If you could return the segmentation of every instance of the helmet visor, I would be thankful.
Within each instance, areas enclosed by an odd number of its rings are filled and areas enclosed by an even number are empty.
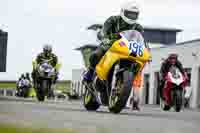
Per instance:
[[[124,12],[124,16],[128,18],[128,19],[135,20],[138,18],[138,12],[136,12],[125,10]]]
[[[174,60],[172,59],[177,60],[177,55],[175,54],[171,54],[168,58],[170,59],[168,60]]]

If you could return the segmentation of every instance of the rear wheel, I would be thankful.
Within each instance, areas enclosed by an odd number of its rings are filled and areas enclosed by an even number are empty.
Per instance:
[[[114,92],[110,93],[114,95],[110,95],[109,102],[109,108],[110,112],[115,113],[120,113],[123,108],[125,107],[131,91],[132,86],[133,72],[129,72],[128,70],[126,71],[124,71],[122,76],[117,78],[116,81],[116,92]]]
[[[83,98],[83,103],[85,108],[89,111],[96,111],[100,106],[100,105],[97,101],[95,96],[86,88],[85,91]]]

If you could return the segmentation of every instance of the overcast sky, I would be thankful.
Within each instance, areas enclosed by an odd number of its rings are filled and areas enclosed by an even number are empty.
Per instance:
[[[95,36],[93,32],[86,31],[85,28],[91,24],[96,23],[102,23],[110,16],[119,14],[121,4],[127,0],[71,0],[73,1],[65,0],[0,0],[0,28],[8,31],[9,36],[8,43],[7,72],[0,74],[0,80],[12,79],[16,79],[21,72],[31,71],[31,64],[32,60],[42,49],[42,45],[45,43],[49,43],[53,44],[54,51],[58,56],[62,64],[61,75],[60,74],[61,79],[72,79],[71,70],[74,68],[83,68],[83,63],[81,55],[78,51],[74,51],[73,49],[84,44],[95,42]],[[196,0],[137,0],[141,8],[141,14],[138,22],[144,24],[142,25],[171,27],[183,29],[184,31],[178,35],[178,42],[199,38],[200,38],[200,2]]]

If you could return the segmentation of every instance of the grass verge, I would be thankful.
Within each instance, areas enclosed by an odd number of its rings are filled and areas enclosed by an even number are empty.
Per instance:
[[[63,128],[64,129],[50,128],[36,128],[22,127],[18,127],[13,125],[1,124],[0,125],[0,133],[77,133],[71,129]]]

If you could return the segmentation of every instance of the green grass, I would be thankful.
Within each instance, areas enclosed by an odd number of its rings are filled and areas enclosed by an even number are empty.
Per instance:
[[[0,124],[0,133],[74,133],[76,132],[71,129],[63,128],[61,129],[57,128],[37,128],[23,127],[19,127],[11,125],[4,124]]]
[[[95,131],[93,130],[90,131],[91,130],[87,128],[79,129],[63,128],[47,128],[31,127],[27,127],[19,126],[8,124],[0,124],[0,133],[87,133],[88,131],[91,133],[91,132],[98,133],[110,133],[110,130],[103,128],[97,128]]]
[[[0,82],[0,88],[16,88],[16,83],[14,82]]]
[[[70,89],[70,86],[71,82],[69,81],[66,81],[62,82],[58,82],[56,86],[56,89],[60,90],[65,91]]]

